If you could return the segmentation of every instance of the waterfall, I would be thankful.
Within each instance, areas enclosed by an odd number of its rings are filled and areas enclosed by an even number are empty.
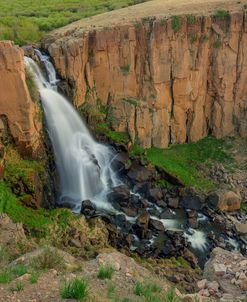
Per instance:
[[[56,165],[58,170],[60,181],[60,195],[58,203],[62,204],[65,203],[70,205],[74,212],[80,212],[81,202],[89,199],[95,204],[97,208],[112,210],[111,206],[107,201],[106,196],[111,188],[119,184],[119,182],[111,166],[111,162],[114,157],[113,151],[108,147],[95,141],[79,115],[72,105],[62,95],[57,92],[57,85],[58,81],[54,67],[47,56],[36,50],[37,55],[44,64],[46,70],[48,81],[43,74],[39,66],[31,58],[25,57],[25,64],[33,74],[39,90],[48,130],[49,136],[51,140],[54,152]]]

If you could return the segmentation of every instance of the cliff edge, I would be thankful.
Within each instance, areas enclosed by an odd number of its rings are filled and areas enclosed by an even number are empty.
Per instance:
[[[32,100],[30,96],[26,81],[24,61],[24,52],[19,46],[14,46],[12,42],[8,41],[0,41],[0,122],[0,138],[12,141],[16,144],[18,150],[23,156],[30,157],[37,157],[41,143],[40,132],[41,124],[38,120],[37,105]]]
[[[137,141],[144,147],[166,147],[171,143],[195,142],[211,133],[218,138],[234,134],[247,135],[246,111],[247,89],[247,14],[245,1],[220,1],[156,0],[78,21],[51,33],[43,42],[43,46],[48,50],[62,79],[66,80],[73,93],[74,104],[79,107],[87,102],[93,106],[99,103],[108,108],[106,118],[114,130],[128,133],[133,142]]]

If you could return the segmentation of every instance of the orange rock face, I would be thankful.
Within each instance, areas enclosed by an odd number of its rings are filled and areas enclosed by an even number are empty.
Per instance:
[[[176,32],[172,23],[172,19],[151,18],[147,21],[143,19],[136,23],[121,24],[111,28],[102,28],[91,30],[85,30],[79,26],[70,26],[66,33],[66,28],[53,34],[44,42],[44,46],[48,49],[62,78],[66,80],[74,90],[74,105],[81,106],[85,101],[93,103],[98,99],[102,104],[111,106],[112,126],[115,130],[128,132],[132,141],[138,140],[143,147],[167,147],[169,143],[174,143],[194,142],[212,133],[217,138],[238,133],[243,136],[247,136],[247,19],[243,10],[231,12],[229,16],[222,18],[208,15],[204,16],[196,16],[194,21],[190,23],[186,16],[181,16],[181,27]]]
[[[40,138],[39,131],[41,127],[37,120],[37,107],[31,99],[25,80],[24,53],[22,49],[17,46],[15,46],[9,41],[0,41],[0,137],[4,137],[6,135],[10,136],[14,141],[20,153],[24,156],[30,156],[35,157],[39,150],[41,140]]]

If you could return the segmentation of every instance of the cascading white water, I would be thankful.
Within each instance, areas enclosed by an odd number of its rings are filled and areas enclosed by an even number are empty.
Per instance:
[[[79,212],[81,207],[81,202],[88,199],[92,201],[98,208],[104,208],[108,210],[112,210],[112,208],[106,200],[106,196],[112,186],[117,186],[119,182],[111,167],[111,162],[114,156],[110,148],[102,144],[97,143],[92,137],[79,115],[73,107],[62,95],[57,92],[57,81],[55,69],[47,56],[43,56],[38,50],[37,52],[38,56],[45,66],[49,81],[46,80],[37,64],[30,58],[26,57],[25,60],[26,65],[31,71],[35,77],[39,90],[50,137],[54,151],[56,164],[59,173],[60,181],[60,203],[69,203],[75,212]]]

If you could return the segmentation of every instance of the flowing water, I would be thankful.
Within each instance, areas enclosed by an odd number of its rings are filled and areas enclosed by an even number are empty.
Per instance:
[[[57,92],[57,82],[56,73],[54,68],[48,57],[37,51],[38,56],[44,64],[46,70],[48,81],[37,64],[30,58],[25,57],[25,62],[27,66],[31,70],[35,77],[39,90],[47,124],[49,136],[51,140],[54,151],[56,164],[60,179],[60,195],[59,202],[69,204],[74,212],[79,212],[81,207],[81,202],[88,199],[95,203],[98,208],[103,208],[108,210],[112,210],[111,205],[106,201],[106,196],[112,186],[116,186],[120,183],[111,167],[111,162],[114,157],[113,151],[108,147],[102,144],[97,143],[91,135],[81,118],[73,107],[62,95]]]
[[[52,143],[56,164],[60,179],[60,194],[58,203],[69,205],[75,213],[79,213],[81,208],[82,201],[90,199],[98,208],[113,213],[119,213],[110,204],[107,200],[107,195],[112,188],[122,183],[112,169],[112,162],[115,156],[113,150],[106,146],[95,141],[79,115],[74,108],[62,95],[57,92],[58,81],[54,67],[47,56],[36,50],[37,55],[44,66],[46,74],[44,75],[38,64],[26,56],[25,60],[26,66],[30,69],[34,76],[39,90],[47,124],[48,132]],[[186,212],[183,210],[177,210],[172,212],[174,218],[168,219],[160,219],[156,216],[152,216],[153,219],[158,220],[162,222],[166,230],[172,230],[180,232],[191,244],[192,248],[198,259],[205,263],[205,251],[209,248],[208,244],[207,233],[213,231],[220,236],[220,231],[210,221],[204,214],[198,212],[199,229],[188,228]],[[238,243],[233,238],[226,236],[226,242],[238,250]],[[149,241],[148,245],[155,245],[158,238],[154,237]],[[136,217],[126,217],[130,223],[135,223]],[[141,240],[136,236],[134,236],[137,245]],[[155,206],[159,212],[163,210]]]

